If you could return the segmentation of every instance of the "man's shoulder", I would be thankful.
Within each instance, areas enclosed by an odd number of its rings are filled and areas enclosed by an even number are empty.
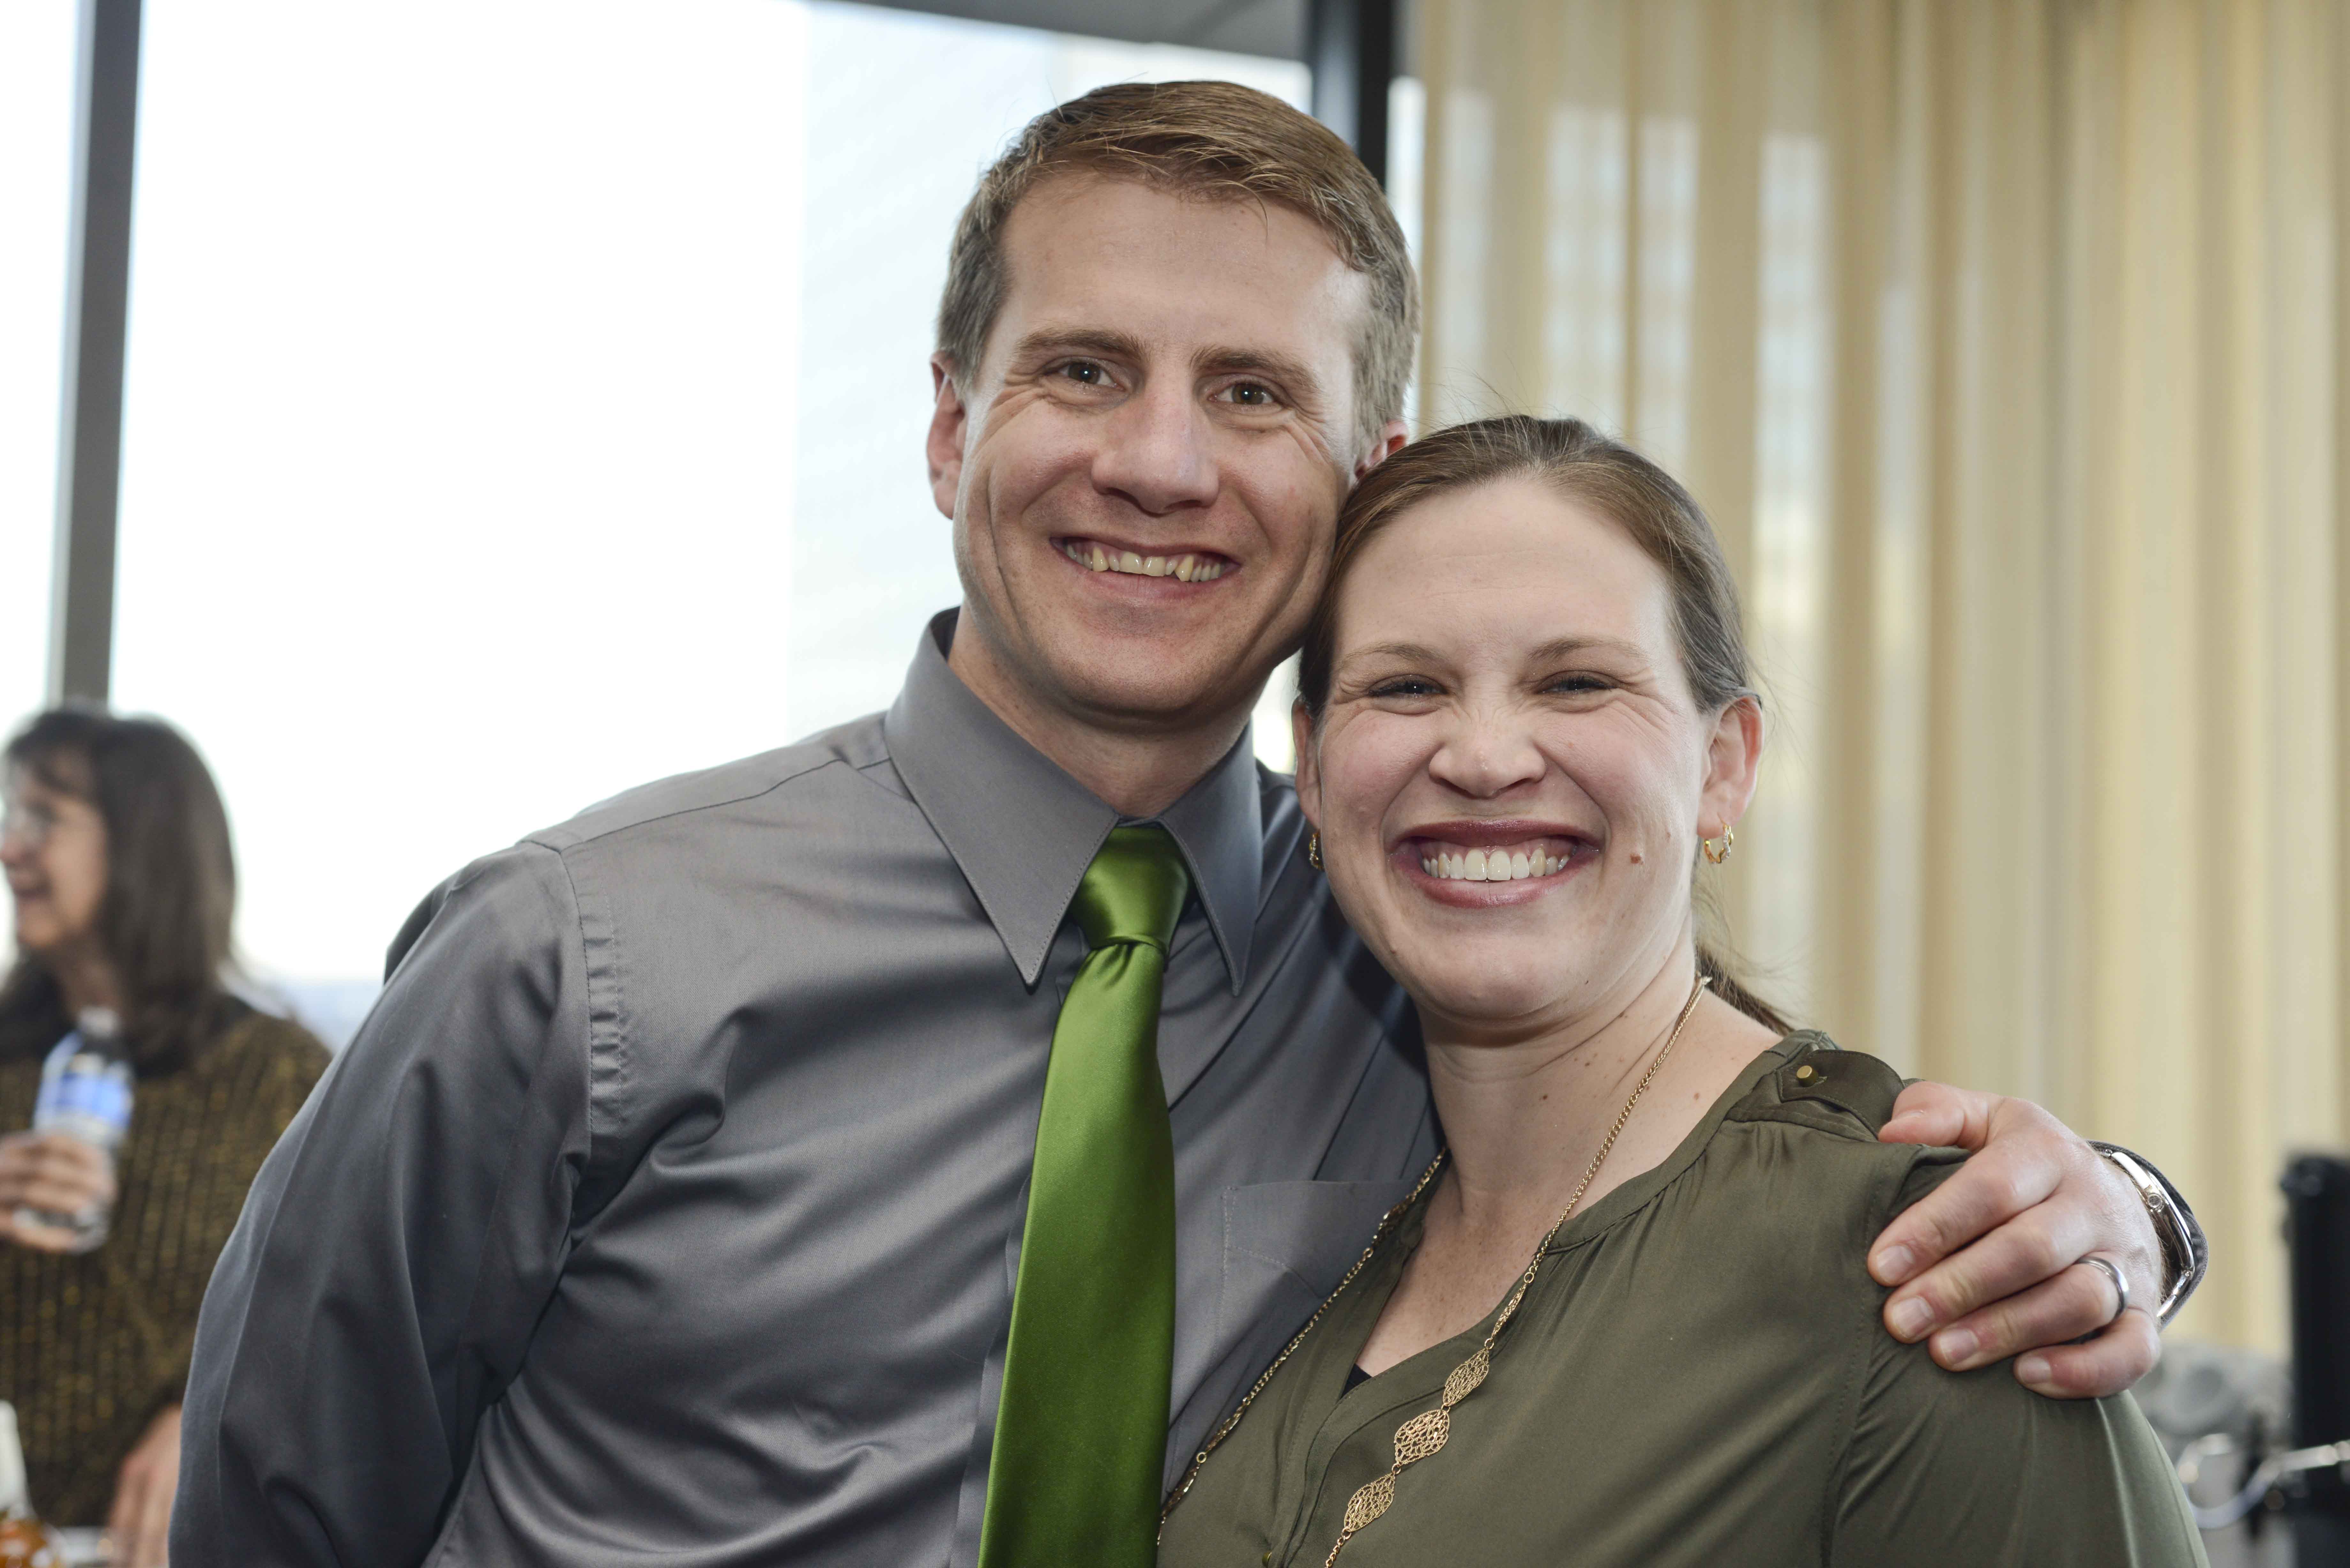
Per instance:
[[[588,807],[565,822],[525,836],[523,842],[559,852],[651,825],[714,811],[792,789],[833,768],[865,774],[888,767],[889,754],[880,714],[873,712],[785,746],[708,768],[670,776],[633,788]]]

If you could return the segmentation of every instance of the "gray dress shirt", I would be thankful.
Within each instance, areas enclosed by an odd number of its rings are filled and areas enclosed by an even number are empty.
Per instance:
[[[186,1405],[172,1556],[185,1563],[962,1565],[974,1561],[1034,1140],[1055,1020],[1084,948],[1066,905],[1118,815],[1003,725],[946,667],[951,614],[932,625],[895,707],[785,750],[632,792],[466,868],[430,897],[395,943],[386,992],[265,1167],[204,1303]],[[1346,929],[1303,851],[1305,827],[1289,782],[1257,767],[1245,741],[1162,816],[1195,881],[1168,961],[1159,1050],[1174,1135],[1179,1200],[1177,1322],[1168,1479],[1336,1282],[1436,1147],[1422,1061],[1405,999]]]

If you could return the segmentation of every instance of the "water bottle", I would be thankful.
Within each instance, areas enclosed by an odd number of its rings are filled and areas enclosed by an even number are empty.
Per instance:
[[[80,1013],[77,1027],[54,1047],[44,1063],[32,1128],[36,1134],[60,1134],[82,1140],[111,1158],[129,1130],[133,1101],[133,1072],[116,1013],[106,1008],[88,1008]],[[100,1204],[74,1216],[20,1210],[19,1220],[72,1232],[72,1251],[91,1251],[106,1239],[110,1222],[110,1205]]]

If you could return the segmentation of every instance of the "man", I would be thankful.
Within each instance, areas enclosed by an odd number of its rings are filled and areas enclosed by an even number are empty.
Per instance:
[[[628,794],[460,872],[400,933],[384,997],[265,1170],[208,1299],[192,1380],[176,1552],[183,1562],[1147,1564],[1159,1490],[1327,1292],[1438,1146],[1408,1010],[1340,922],[1306,857],[1294,793],[1250,761],[1246,719],[1267,675],[1295,644],[1324,575],[1336,512],[1352,483],[1398,445],[1417,307],[1400,239],[1375,184],[1327,131],[1274,100],[1222,83],[1106,88],[1043,116],[983,182],[957,232],[941,323],[930,466],[966,596],[933,623],[893,708],[792,748]],[[1910,1133],[1989,1147],[1877,1245],[1917,1278],[1893,1299],[1981,1340],[1967,1365],[2094,1330],[2167,1285],[2137,1190],[2030,1106],[1920,1090]],[[2088,1345],[2043,1354],[2031,1376],[2051,1392],[2117,1388],[2152,1364],[2152,1323],[2134,1311]]]

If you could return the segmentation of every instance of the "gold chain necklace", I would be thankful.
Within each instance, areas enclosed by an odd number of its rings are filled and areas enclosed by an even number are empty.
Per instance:
[[[1558,1218],[1534,1249],[1533,1258],[1478,1350],[1446,1377],[1440,1407],[1406,1421],[1395,1436],[1395,1459],[1388,1471],[1358,1489],[1347,1501],[1339,1535],[1324,1564],[1332,1568],[1347,1542],[1392,1506],[1396,1479],[1403,1469],[1440,1450],[1449,1438],[1451,1412],[1486,1380],[1495,1343],[1522,1303],[1552,1242],[1577,1208],[1638,1104],[1677,1043],[1711,979],[1700,976],[1664,1044],[1635,1088]],[[1416,1202],[1446,1161],[1440,1151],[1404,1200],[1386,1212],[1368,1244],[1341,1281],[1203,1446],[1161,1511],[1160,1524],[1191,1490],[1210,1454],[1225,1440],[1287,1360],[1305,1342],[1329,1308],[1351,1285],[1400,1218]]]

